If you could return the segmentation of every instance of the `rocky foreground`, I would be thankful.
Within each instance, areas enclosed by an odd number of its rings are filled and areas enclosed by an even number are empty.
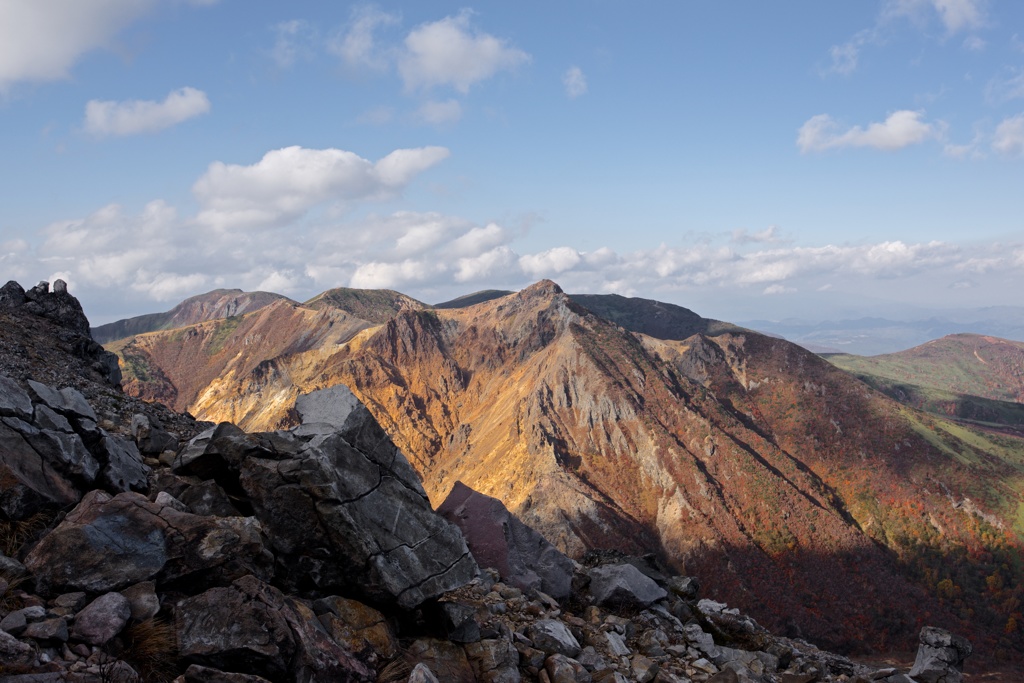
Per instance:
[[[669,682],[680,681],[812,683],[818,681],[955,682],[972,646],[941,629],[924,628],[917,661],[910,672],[867,667],[800,641],[774,636],[734,608],[699,597],[697,577],[671,576],[651,559],[592,551],[580,564],[567,558],[493,499],[458,485],[435,513],[406,457],[351,392],[341,386],[306,395],[296,404],[298,427],[288,430],[247,434],[230,423],[202,425],[145,403],[117,399],[116,377],[99,350],[89,346],[65,288],[35,288],[28,293],[8,284],[0,295],[3,330],[0,395],[0,681],[153,681],[214,682],[303,681]],[[37,334],[66,335],[53,349],[38,350],[39,336],[15,359],[11,323]]]

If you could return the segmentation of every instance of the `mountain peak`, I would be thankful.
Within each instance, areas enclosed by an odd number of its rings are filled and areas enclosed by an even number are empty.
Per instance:
[[[559,285],[550,279],[543,279],[521,290],[520,294],[525,297],[550,297],[564,293]]]

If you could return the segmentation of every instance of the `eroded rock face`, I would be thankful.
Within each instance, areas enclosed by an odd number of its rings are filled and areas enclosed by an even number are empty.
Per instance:
[[[524,590],[538,589],[561,601],[570,594],[573,569],[573,563],[546,540],[543,536],[524,524],[507,510],[499,500],[479,493],[458,481],[446,500],[436,511],[460,528],[478,564],[497,569],[505,582]]]
[[[286,585],[323,591],[357,590],[373,599],[410,607],[464,584],[477,575],[477,566],[458,528],[434,513],[412,468],[369,413],[344,387],[334,387],[300,402],[308,412],[308,405],[318,406],[317,418],[331,422],[306,423],[292,432],[248,434],[226,423],[199,437],[177,457],[177,473],[215,480],[225,491],[243,494],[267,533],[278,562],[278,577]]]

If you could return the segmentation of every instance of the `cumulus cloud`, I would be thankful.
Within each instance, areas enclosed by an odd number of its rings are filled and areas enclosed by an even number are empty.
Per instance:
[[[449,99],[444,101],[428,101],[422,104],[418,111],[418,115],[421,120],[429,124],[436,125],[440,125],[457,122],[462,116],[462,108],[459,102],[453,99]]]
[[[160,5],[160,0],[25,0],[3,0],[0,4],[0,94],[19,82],[45,82],[67,78],[70,70],[78,59],[90,51],[109,47],[118,33]],[[188,0],[188,4],[198,6],[215,4],[218,0]]]
[[[465,95],[474,84],[491,77],[500,71],[513,69],[530,61],[530,55],[501,39],[475,29],[470,25],[471,12],[465,11],[435,22],[423,24],[410,32],[404,42],[404,52],[399,58],[398,69],[408,91],[427,90],[440,86],[450,86]]]
[[[588,88],[587,80],[582,70],[577,66],[571,66],[565,73],[562,78],[566,94],[569,98],[576,98],[586,93]]]
[[[341,58],[346,65],[353,70],[366,68],[381,70],[388,68],[391,57],[390,51],[378,43],[376,35],[381,28],[397,24],[400,20],[400,15],[384,12],[372,6],[363,6],[353,9],[351,21],[328,42],[328,51]]]
[[[50,0],[44,3],[37,0],[6,0],[0,4],[0,92],[20,81],[49,81],[65,78],[73,64],[85,53],[105,46],[124,28],[153,8],[157,0]]]
[[[1019,157],[1024,156],[1024,113],[1003,120],[996,128],[992,142],[992,148],[997,152],[1006,156]]]
[[[798,133],[797,144],[802,152],[817,152],[835,148],[856,147],[869,147],[882,150],[894,150],[921,143],[937,136],[941,129],[935,124],[922,121],[923,111],[900,110],[890,114],[884,122],[870,124],[866,129],[859,126],[854,126],[846,130],[840,130],[840,124],[827,114],[816,115],[803,124]]]
[[[523,271],[531,277],[538,278],[551,277],[571,269],[578,265],[582,260],[581,253],[570,247],[565,246],[553,248],[536,254],[523,255],[519,260],[519,264]]]
[[[267,152],[259,162],[247,166],[214,162],[192,188],[203,207],[198,216],[200,222],[218,229],[276,226],[299,217],[316,205],[329,201],[338,202],[381,199],[393,196],[417,175],[448,157],[449,151],[441,146],[397,150],[374,163],[348,151],[333,148],[318,150],[294,146]]]
[[[185,87],[168,94],[162,102],[144,100],[110,101],[92,100],[87,103],[85,110],[84,129],[95,136],[127,136],[160,131],[209,112],[210,104],[208,97],[203,91],[189,87]]]

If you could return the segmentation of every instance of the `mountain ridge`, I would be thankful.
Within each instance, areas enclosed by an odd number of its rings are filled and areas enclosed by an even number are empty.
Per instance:
[[[754,607],[757,619],[851,649],[872,649],[915,628],[913,603],[962,627],[965,602],[935,587],[960,570],[933,566],[932,548],[959,554],[956,566],[974,566],[967,549],[985,547],[987,576],[1021,543],[1014,532],[987,527],[984,516],[1014,519],[1020,506],[1019,440],[1008,440],[1005,451],[978,442],[978,435],[943,431],[798,346],[738,328],[667,341],[627,330],[592,313],[548,280],[516,293],[457,310],[405,308],[378,326],[367,325],[327,346],[296,341],[309,334],[268,314],[220,335],[225,347],[248,358],[210,373],[214,379],[177,402],[203,419],[232,419],[250,428],[288,425],[297,393],[344,382],[361,399],[421,473],[430,498],[439,503],[457,480],[496,498],[564,550],[577,556],[588,547],[655,550],[669,561],[711,576],[711,595],[738,604],[767,594],[769,606]],[[984,612],[987,647],[1001,649],[1005,606],[1013,593],[986,595],[983,584],[957,585]],[[187,365],[175,366],[156,334],[139,337],[139,357],[175,381],[189,373],[202,355],[192,351]],[[266,328],[293,330],[261,360],[244,341]],[[176,339],[175,344],[202,349],[204,336]],[[882,635],[868,636],[864,623],[880,622]],[[804,598],[784,597],[793,585]],[[915,537],[929,540],[916,551]]]
[[[182,327],[205,321],[241,315],[258,309],[280,299],[288,299],[281,295],[268,292],[244,292],[239,289],[218,289],[186,299],[167,312],[150,314],[121,320],[91,328],[91,334],[97,342],[105,344],[130,336],[158,330]]]

